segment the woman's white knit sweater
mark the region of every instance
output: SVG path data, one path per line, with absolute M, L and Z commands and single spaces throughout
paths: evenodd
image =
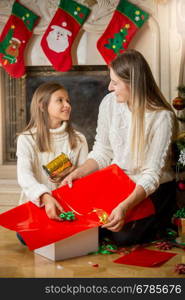
M 174 179 L 174 173 L 171 167 L 171 144 L 174 127 L 174 114 L 170 111 L 164 110 L 158 111 L 146 112 L 145 117 L 145 135 L 147 142 L 145 153 L 145 160 L 143 165 L 138 167 L 133 161 L 131 157 L 130 142 L 131 112 L 126 103 L 117 103 L 114 92 L 105 96 L 100 105 L 98 120 L 97 132 L 93 148 L 87 158 L 95 159 L 101 169 L 111 164 L 116 164 L 122 168 L 137 185 L 141 185 L 146 192 L 147 196 L 155 191 L 161 183 L 167 182 Z
M 65 131 L 66 127 L 66 122 L 63 122 L 62 126 L 56 129 L 50 129 L 51 141 L 53 146 L 54 152 L 38 152 L 36 144 L 31 134 L 28 133 L 22 134 L 18 137 L 17 146 L 17 172 L 18 182 L 21 187 L 23 191 L 21 195 L 20 203 L 22 203 L 29 200 L 33 202 L 38 206 L 40 206 L 40 196 L 44 193 L 51 193 L 51 191 L 57 188 L 57 185 L 51 182 L 48 177 L 42 166 L 47 164 L 63 152 L 69 156 L 72 162 L 75 166 L 79 166 L 86 160 L 88 152 L 88 148 L 87 143 L 85 136 L 80 133 L 76 131 L 80 138 L 82 142 L 78 141 L 77 147 L 73 150 L 71 150 L 69 144 L 68 133 Z M 33 137 L 36 130 L 32 130 Z

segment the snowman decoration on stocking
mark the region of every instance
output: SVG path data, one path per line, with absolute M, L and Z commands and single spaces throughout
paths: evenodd
M 64 52 L 69 46 L 68 36 L 72 36 L 72 32 L 64 28 L 65 27 L 67 26 L 67 23 L 63 21 L 62 26 L 54 25 L 51 26 L 52 31 L 50 31 L 46 39 L 48 44 L 48 46 L 51 50 L 56 52 L 57 53 Z

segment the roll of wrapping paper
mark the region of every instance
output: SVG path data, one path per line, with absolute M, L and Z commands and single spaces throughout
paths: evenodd
M 69 158 L 65 153 L 61 153 L 61 154 L 47 164 L 42 166 L 43 168 L 51 178 L 54 178 L 61 175 L 63 171 L 72 166 L 72 164 Z

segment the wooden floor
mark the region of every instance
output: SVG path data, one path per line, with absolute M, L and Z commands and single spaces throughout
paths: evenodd
M 118 254 L 97 254 L 80 257 L 58 262 L 51 261 L 43 257 L 28 250 L 27 247 L 21 245 L 17 239 L 15 233 L 0 226 L 0 277 L 9 278 L 83 278 L 81 277 L 90 278 L 137 278 L 148 277 L 159 278 L 163 277 L 168 278 L 172 277 L 177 278 L 185 278 L 185 275 L 180 275 L 173 271 L 177 263 L 185 263 L 185 251 L 175 247 L 167 252 L 179 253 L 178 254 L 159 267 L 146 268 L 134 266 L 117 264 L 112 261 L 122 255 Z M 148 249 L 159 250 L 153 246 L 149 246 Z M 92 264 L 99 264 L 96 267 Z

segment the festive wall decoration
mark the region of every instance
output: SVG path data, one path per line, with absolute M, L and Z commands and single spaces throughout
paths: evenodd
M 107 64 L 108 64 L 119 54 L 123 52 L 127 49 L 130 42 L 133 37 L 141 26 L 145 23 L 149 16 L 149 14 L 141 9 L 137 6 L 125 0 L 120 0 L 118 5 L 108 26 L 103 34 L 100 38 L 97 43 L 97 47 Z
M 0 61 L 4 69 L 13 77 L 17 78 L 22 76 L 25 74 L 24 57 L 24 51 L 27 44 L 32 35 L 33 29 L 40 19 L 37 15 L 17 1 L 15 1 L 13 5 L 11 15 L 8 20 L 1 34 L 0 39 Z
M 73 42 L 77 35 L 81 27 L 90 13 L 90 9 L 83 5 L 76 2 L 72 0 L 61 0 L 58 8 L 46 31 L 43 36 L 41 42 L 41 46 L 45 54 L 49 60 L 52 64 L 55 70 L 60 71 L 67 71 L 72 67 L 71 49 Z

